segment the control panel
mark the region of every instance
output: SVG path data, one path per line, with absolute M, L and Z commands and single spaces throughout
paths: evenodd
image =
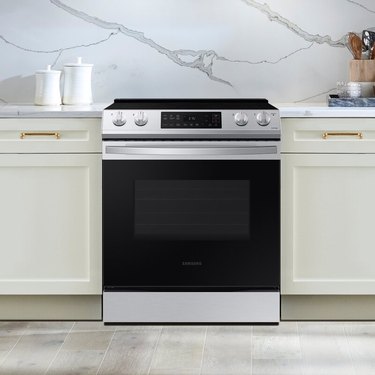
M 103 134 L 129 134 L 133 135 L 142 134 L 156 135 L 160 137 L 167 135 L 176 136 L 198 136 L 202 135 L 216 137 L 236 137 L 242 135 L 245 137 L 250 135 L 256 137 L 267 138 L 280 134 L 280 117 L 278 109 L 257 109 L 193 110 L 163 109 L 159 110 L 151 109 L 135 109 L 137 110 L 126 109 L 104 110 L 102 122 L 103 128 Z
M 177 129 L 181 128 L 190 129 L 199 129 L 222 128 L 221 112 L 161 112 L 161 128 L 173 128 Z

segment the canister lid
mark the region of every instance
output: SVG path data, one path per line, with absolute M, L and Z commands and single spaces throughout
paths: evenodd
M 37 70 L 36 73 L 41 74 L 61 74 L 61 71 L 55 70 L 51 70 L 51 65 L 47 65 L 47 68 L 44 70 Z
M 77 62 L 73 63 L 68 63 L 63 65 L 66 67 L 91 67 L 94 65 L 92 64 L 86 64 L 82 63 L 82 57 L 77 57 Z

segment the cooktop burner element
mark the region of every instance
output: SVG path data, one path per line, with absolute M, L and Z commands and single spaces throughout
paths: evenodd
M 162 138 L 208 138 L 275 139 L 280 138 L 280 118 L 278 109 L 268 103 L 267 99 L 115 99 L 114 103 L 105 109 L 103 113 L 103 139 L 121 138 L 125 136 L 140 138 L 149 137 Z

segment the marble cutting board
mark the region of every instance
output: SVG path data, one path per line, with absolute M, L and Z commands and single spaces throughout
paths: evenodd
M 328 98 L 328 106 L 331 107 L 375 107 L 375 97 L 370 97 L 348 98 L 341 98 L 337 96 L 339 95 L 329 95 Z

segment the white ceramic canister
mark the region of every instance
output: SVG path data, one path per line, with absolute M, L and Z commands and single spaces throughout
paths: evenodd
M 91 76 L 92 72 L 93 64 L 82 64 L 82 58 L 78 57 L 76 63 L 69 63 L 64 65 L 64 83 L 63 100 L 63 104 L 74 105 L 83 105 L 92 103 Z
M 46 70 L 39 70 L 35 72 L 36 84 L 34 104 L 38 105 L 61 105 L 60 82 L 61 71 L 51 70 L 51 65 L 48 65 Z

